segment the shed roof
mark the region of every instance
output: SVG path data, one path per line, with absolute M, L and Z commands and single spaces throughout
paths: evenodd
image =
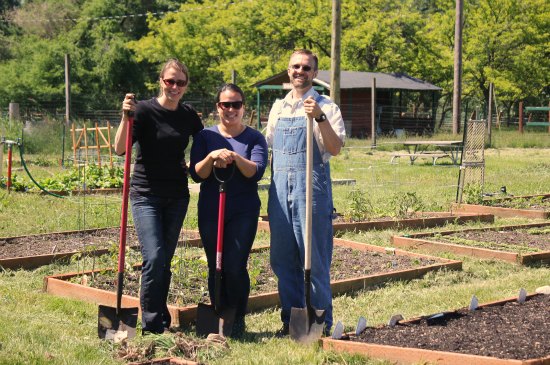
M 376 89 L 391 89 L 414 90 L 424 91 L 429 90 L 441 90 L 441 88 L 429 83 L 402 73 L 391 74 L 378 72 L 341 71 L 340 84 L 340 89 L 358 89 L 371 88 L 373 78 L 376 78 Z M 264 85 L 281 85 L 289 82 L 287 71 L 282 72 L 267 79 L 258 82 L 253 86 L 258 87 Z M 330 72 L 326 70 L 319 70 L 317 77 L 313 80 L 314 84 L 330 89 Z

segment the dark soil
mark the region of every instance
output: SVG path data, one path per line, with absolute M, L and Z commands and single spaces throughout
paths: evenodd
M 100 249 L 107 249 L 111 248 L 117 252 L 119 243 L 119 228 L 108 228 L 102 229 L 83 231 L 77 231 L 69 233 L 55 233 L 40 235 L 33 235 L 0 239 L 0 259 L 63 253 L 72 252 L 82 252 Z M 133 227 L 129 227 L 127 231 L 127 247 L 139 246 L 138 240 Z M 182 232 L 180 239 L 188 238 L 197 238 L 196 232 Z
M 504 251 L 534 252 L 543 251 L 550 251 L 550 226 L 548 227 L 534 228 L 518 230 L 496 230 L 474 231 L 454 233 L 450 235 L 441 235 L 437 236 L 437 240 L 443 242 L 487 248 Z
M 331 270 L 331 280 L 350 279 L 375 274 L 416 268 L 431 265 L 442 261 L 436 260 L 372 252 L 363 252 L 335 245 Z M 205 260 L 195 259 L 186 259 L 181 267 L 173 267 L 173 277 L 168 302 L 179 306 L 196 304 L 198 302 L 208 302 L 207 281 L 207 266 Z M 260 252 L 252 253 L 249 260 L 248 268 L 251 279 L 251 295 L 270 292 L 278 290 L 276 278 L 269 265 L 269 250 L 263 250 Z M 115 291 L 115 272 L 97 275 L 93 280 L 87 279 L 86 283 L 91 286 L 109 291 Z M 128 272 L 125 277 L 124 294 L 138 297 L 140 275 L 140 271 Z
M 550 356 L 550 295 L 538 295 L 521 304 L 510 302 L 500 306 L 483 307 L 474 311 L 463 309 L 445 315 L 441 318 L 430 320 L 426 318 L 410 323 L 399 323 L 394 327 L 385 326 L 378 328 L 368 328 L 358 337 L 352 337 L 350 340 L 377 344 L 452 352 L 519 360 L 540 358 Z

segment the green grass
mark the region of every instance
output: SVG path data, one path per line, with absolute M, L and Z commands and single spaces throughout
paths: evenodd
M 0 273 L 0 364 L 113 364 L 124 363 L 115 359 L 116 345 L 97 339 L 97 305 L 48 295 L 42 292 L 43 276 L 50 274 L 81 270 L 86 263 L 54 264 L 34 270 L 5 271 Z M 352 329 L 359 316 L 365 316 L 370 326 L 385 323 L 394 314 L 400 313 L 406 318 L 467 306 L 473 294 L 482 302 L 515 296 L 521 287 L 532 293 L 536 287 L 550 284 L 550 267 L 525 267 L 494 260 L 481 260 L 447 254 L 442 257 L 464 260 L 464 270 L 428 274 L 422 279 L 389 283 L 378 288 L 334 298 L 334 319 L 343 321 L 346 329 Z M 351 188 L 361 191 L 375 210 L 391 210 L 406 193 L 414 194 L 427 210 L 448 210 L 456 195 L 458 168 L 452 165 L 431 166 L 431 162 L 410 165 L 404 160 L 395 165 L 389 164 L 391 151 L 403 148 L 391 140 L 380 139 L 380 149 L 358 148 L 371 145 L 369 140 L 349 140 L 341 155 L 331 161 L 333 179 L 355 179 L 355 186 L 334 186 L 335 207 L 340 213 L 353 208 L 348 194 Z M 78 196 L 62 199 L 40 195 L 0 191 L 0 237 L 118 225 L 120 217 L 120 197 Z M 200 361 L 216 364 L 388 364 L 383 361 L 368 359 L 358 356 L 321 351 L 316 345 L 301 346 L 288 339 L 274 339 L 273 334 L 280 326 L 279 313 L 276 308 L 247 316 L 247 333 L 243 341 L 229 340 L 230 349 L 201 351 Z M 485 192 L 496 192 L 503 186 L 514 195 L 550 192 L 550 135 L 546 133 L 527 133 L 522 136 L 513 131 L 494 132 L 494 148 L 486 150 Z M 418 231 L 409 229 L 365 232 L 349 232 L 341 235 L 346 238 L 388 247 L 390 235 Z M 152 340 L 156 343 L 156 356 L 162 356 L 174 343 L 174 334 L 149 337 L 138 337 L 130 344 L 144 350 Z M 32 173 L 42 177 L 60 173 L 61 168 L 30 165 Z M 196 228 L 196 195 L 193 195 L 185 228 Z M 495 225 L 527 223 L 521 219 L 497 219 Z M 266 214 L 267 191 L 261 190 L 262 214 Z M 57 161 L 52 155 L 30 155 L 33 160 L 45 159 Z M 269 241 L 266 233 L 260 233 L 257 244 L 264 244 Z M 451 135 L 436 135 L 432 139 L 456 139 Z M 450 226 L 430 230 L 452 229 L 459 226 Z M 194 336 L 191 328 L 184 335 Z

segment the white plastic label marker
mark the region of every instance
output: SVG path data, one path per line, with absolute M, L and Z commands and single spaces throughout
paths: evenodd
M 468 309 L 472 311 L 477 309 L 478 307 L 478 300 L 476 296 L 474 295 L 473 295 Z
M 357 336 L 365 330 L 367 326 L 367 321 L 365 317 L 361 316 L 358 321 L 357 327 L 356 328 L 355 335 Z
M 399 321 L 404 319 L 404 317 L 400 314 L 396 314 L 391 317 L 388 324 L 390 327 L 394 327 Z
M 343 334 L 344 327 L 341 321 L 338 321 L 335 327 L 331 337 L 334 339 L 341 339 Z
M 523 288 L 521 288 L 519 292 L 517 302 L 521 304 L 523 304 L 525 302 L 527 294 L 526 290 Z

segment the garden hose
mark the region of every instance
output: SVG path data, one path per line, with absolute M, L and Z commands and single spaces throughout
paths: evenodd
M 24 152 L 23 143 L 24 137 L 23 130 L 22 128 L 21 135 L 21 143 L 19 144 L 19 148 L 21 163 L 24 169 L 33 183 L 40 189 L 47 194 L 51 195 L 58 198 L 63 198 L 65 197 L 51 192 L 47 190 L 36 181 L 33 177 L 28 169 L 23 156 L 24 156 Z

